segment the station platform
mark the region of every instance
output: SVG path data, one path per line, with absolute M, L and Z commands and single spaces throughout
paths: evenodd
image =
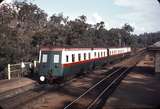
M 119 86 L 108 99 L 103 107 L 103 109 L 156 109 L 154 108 L 159 109 L 160 107 L 160 76 L 155 73 L 154 68 L 154 62 L 153 57 L 151 57 L 148 55 L 146 55 L 142 61 L 137 64 L 135 68 L 133 68 L 129 74 L 122 80 Z
M 15 79 L 7 80 L 8 79 L 4 80 L 0 80 L 0 93 L 3 93 L 10 90 L 20 88 L 28 85 L 33 84 L 35 83 L 36 85 L 36 81 L 33 80 L 28 78 L 17 78 L 19 79 Z

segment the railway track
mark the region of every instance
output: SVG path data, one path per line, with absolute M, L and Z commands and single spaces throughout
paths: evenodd
M 64 109 L 91 109 L 98 108 L 98 103 L 99 105 L 104 94 L 107 95 L 105 94 L 109 95 L 111 91 L 115 88 L 120 81 L 127 73 L 131 68 L 127 68 L 121 67 L 123 68 L 117 68 L 110 74 L 98 82 L 87 90 L 81 95 L 66 106 L 65 105 Z

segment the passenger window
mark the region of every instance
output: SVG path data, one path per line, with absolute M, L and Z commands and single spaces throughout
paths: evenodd
M 104 51 L 103 56 L 105 56 L 105 52 Z
M 72 54 L 72 62 L 75 62 L 75 56 L 76 55 Z
M 66 62 L 70 61 L 69 60 L 68 55 L 66 55 Z
M 46 63 L 47 61 L 47 54 L 43 54 L 42 57 L 42 63 Z
M 78 61 L 82 60 L 81 59 L 81 54 L 78 54 Z
M 94 57 L 96 57 L 96 52 L 94 52 Z
M 54 63 L 59 63 L 59 55 L 54 55 Z
M 98 51 L 98 57 L 100 57 L 100 53 Z
M 84 60 L 86 60 L 86 53 L 84 53 Z
M 103 53 L 101 51 L 101 57 L 103 57 Z
M 90 53 L 88 53 L 89 60 L 91 58 Z

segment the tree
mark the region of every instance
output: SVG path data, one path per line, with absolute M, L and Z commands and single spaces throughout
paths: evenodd
M 124 46 L 129 45 L 131 45 L 132 40 L 131 33 L 132 32 L 134 31 L 134 28 L 128 24 L 127 23 L 123 25 L 125 26 L 122 27 L 122 34 L 121 32 L 122 39 L 124 43 Z
M 17 15 L 18 24 L 19 24 L 21 28 L 25 28 L 26 31 L 35 31 L 40 29 L 44 27 L 45 25 L 46 27 L 47 19 L 47 15 L 44 11 L 37 7 L 38 6 L 31 3 L 30 4 L 23 2 L 15 2 L 14 4 L 16 7 L 18 11 L 18 17 Z
M 84 15 L 80 15 L 82 16 L 79 16 L 81 22 L 85 23 L 87 19 L 88 18 Z
M 87 35 L 85 35 L 90 26 L 86 23 L 86 18 L 87 20 L 86 16 L 83 15 L 81 16 L 80 17 L 75 19 L 75 20 L 68 21 L 66 27 L 68 32 L 67 33 L 67 38 L 66 36 L 67 40 L 66 38 L 67 43 L 73 46 L 78 46 L 76 47 L 80 46 L 83 46 L 82 41 L 84 41 L 86 36 Z
M 12 6 L 8 4 L 2 4 L 0 7 L 0 24 L 7 25 L 9 25 L 14 18 L 15 20 L 16 15 L 16 11 L 12 9 Z
M 96 30 L 99 30 L 104 29 L 105 25 L 103 21 L 101 21 L 101 22 L 96 24 L 95 27 Z
M 66 29 L 67 26 L 66 26 L 68 22 L 68 17 L 64 17 L 62 13 L 61 13 L 57 15 L 55 14 L 50 17 L 50 19 L 47 24 L 47 28 L 46 28 L 48 32 L 48 36 L 50 40 L 49 43 L 51 45 L 56 46 L 54 47 L 58 46 L 61 46 L 65 44 L 66 31 L 67 27 Z
M 135 31 L 134 30 L 134 28 L 128 24 L 127 23 L 125 24 L 124 25 L 122 28 L 123 29 L 128 33 Z

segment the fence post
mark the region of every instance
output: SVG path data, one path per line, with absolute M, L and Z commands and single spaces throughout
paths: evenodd
M 37 64 L 35 60 L 34 62 L 34 68 L 36 68 L 36 64 Z
M 25 65 L 23 61 L 21 63 L 21 72 L 20 76 L 24 76 L 24 71 Z
M 41 60 L 41 49 L 39 52 L 39 64 Z
M 11 75 L 10 64 L 8 64 L 8 80 L 12 79 L 11 78 Z

